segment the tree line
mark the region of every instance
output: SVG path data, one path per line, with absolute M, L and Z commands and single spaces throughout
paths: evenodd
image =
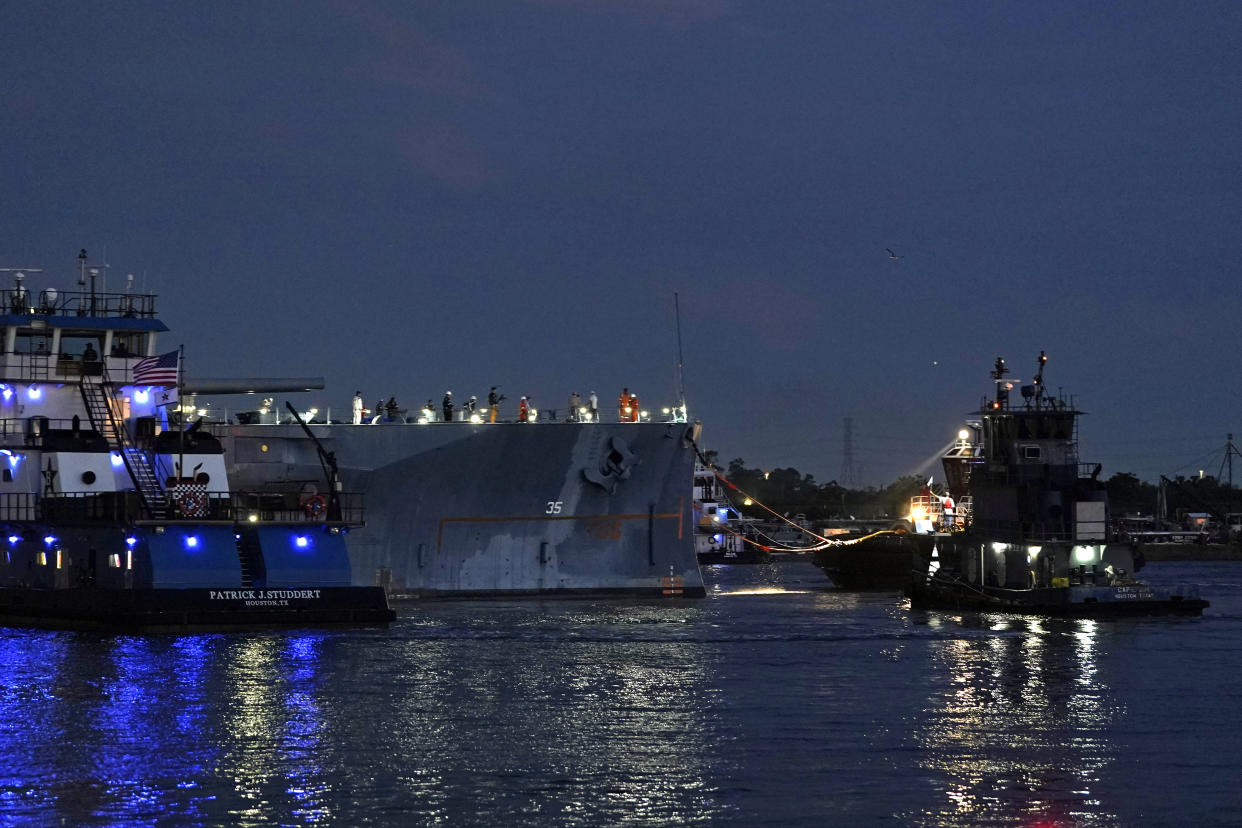
M 905 516 L 911 499 L 922 487 L 927 478 L 915 475 L 903 476 L 883 487 L 848 488 L 833 480 L 823 484 L 793 468 L 778 468 L 766 471 L 749 467 L 742 458 L 736 458 L 723 465 L 719 463 L 715 452 L 707 452 L 705 456 L 739 491 L 730 493 L 730 499 L 744 516 L 763 518 L 767 513 L 758 505 L 746 505 L 744 498 L 748 496 L 779 514 L 788 516 L 803 515 L 810 521 L 837 519 L 876 519 Z M 1242 491 L 1209 475 L 1202 477 L 1175 477 L 1165 488 L 1166 518 L 1173 519 L 1187 512 L 1211 512 L 1223 514 L 1242 510 Z M 1157 508 L 1159 485 L 1139 480 L 1133 473 L 1117 473 L 1105 481 L 1113 516 L 1152 515 Z

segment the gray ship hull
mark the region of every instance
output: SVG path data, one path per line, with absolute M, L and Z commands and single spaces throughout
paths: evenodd
M 686 424 L 399 424 L 310 426 L 322 445 L 337 458 L 344 490 L 364 493 L 367 525 L 349 535 L 354 585 L 383 585 L 394 595 L 429 596 L 580 594 L 704 595 L 693 543 L 691 488 L 695 456 Z M 273 479 L 300 480 L 324 490 L 324 476 L 315 446 L 297 425 L 245 425 L 214 428 L 224 444 L 231 481 L 242 487 Z

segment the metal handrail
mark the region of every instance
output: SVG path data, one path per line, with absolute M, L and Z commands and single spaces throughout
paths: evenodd
M 63 291 L 56 288 L 54 298 L 50 295 L 53 291 L 45 289 L 37 293 L 30 289 L 24 287 L 0 290 L 0 314 L 13 315 L 78 316 L 127 318 L 155 318 L 155 294 L 112 293 L 86 291 Z
M 198 521 L 225 521 L 237 524 L 301 524 L 331 526 L 362 526 L 365 521 L 364 497 L 360 492 L 341 492 L 341 520 L 327 521 L 325 509 L 300 492 L 231 491 L 227 493 L 205 493 L 205 498 L 195 501 L 199 514 L 182 514 L 175 497 L 171 501 L 172 510 L 161 522 Z M 139 494 L 133 491 L 77 491 L 44 495 L 28 492 L 0 492 L 0 520 L 11 524 L 77 520 L 86 521 L 132 522 L 146 517 L 146 510 Z

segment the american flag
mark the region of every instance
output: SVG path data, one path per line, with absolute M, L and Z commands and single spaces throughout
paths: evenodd
M 179 351 L 175 350 L 165 354 L 141 360 L 134 365 L 132 374 L 134 384 L 149 385 L 177 385 L 179 370 Z

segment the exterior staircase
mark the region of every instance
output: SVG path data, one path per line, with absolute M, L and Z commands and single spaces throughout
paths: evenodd
M 115 413 L 118 409 L 115 398 L 112 393 L 105 368 L 98 376 L 83 376 L 80 388 L 87 413 L 94 429 L 106 439 L 110 449 L 121 457 L 148 514 L 153 520 L 167 518 L 168 508 L 164 490 L 152 463 L 152 456 L 137 447 Z
M 266 569 L 257 531 L 251 527 L 238 527 L 237 546 L 243 587 L 261 587 L 266 585 Z

